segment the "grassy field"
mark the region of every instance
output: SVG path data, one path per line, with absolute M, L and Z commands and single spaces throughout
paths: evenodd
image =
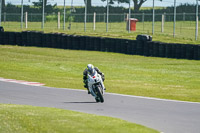
M 106 78 L 105 83 L 108 92 L 118 93 L 132 95 L 154 97 L 187 101 L 200 102 L 200 62 L 194 60 L 168 59 L 164 58 L 146 57 L 113 53 L 89 51 L 64 50 L 58 49 L 39 48 L 29 47 L 7 46 L 0 45 L 0 51 L 1 55 L 0 60 L 0 77 L 22 80 L 33 81 L 44 83 L 48 86 L 55 87 L 68 88 L 83 89 L 82 74 L 88 63 L 91 63 L 99 67 L 100 70 L 105 73 Z
M 35 107 L 31 106 L 15 105 L 0 104 L 0 133 L 50 133 L 54 132 L 61 133 L 113 133 L 158 133 L 157 131 L 138 125 L 122 120 L 108 117 L 93 115 L 71 111 L 64 110 L 52 108 Z
M 147 34 L 152 35 L 152 22 L 143 22 L 145 23 L 139 22 L 137 24 L 137 30 L 134 32 L 129 33 L 125 30 L 126 28 L 126 22 L 116 23 L 109 23 L 108 28 L 108 32 L 106 32 L 106 23 L 100 22 L 96 23 L 96 29 L 94 32 L 93 27 L 93 23 L 87 23 L 86 28 L 86 32 L 84 32 L 84 23 L 76 23 L 72 22 L 71 29 L 72 30 L 68 30 L 67 28 L 69 24 L 67 22 L 66 25 L 66 30 L 63 30 L 63 23 L 61 23 L 61 29 L 57 29 L 57 22 L 46 22 L 45 25 L 43 32 L 58 32 L 70 34 L 84 35 L 95 36 L 111 37 L 118 38 L 124 38 L 131 39 L 135 40 L 137 35 L 140 34 Z M 174 43 L 195 44 L 200 44 L 200 36 L 198 37 L 198 41 L 195 41 L 195 21 L 177 21 L 176 24 L 176 36 L 177 37 L 173 38 L 173 22 L 165 22 L 164 27 L 164 31 L 162 34 L 161 29 L 161 22 L 155 22 L 155 34 L 153 35 L 153 39 L 154 41 L 158 41 L 170 43 Z M 23 31 L 20 27 L 20 23 L 18 22 L 5 22 L 7 23 L 2 23 L 6 31 Z M 28 22 L 28 29 L 22 29 L 25 30 L 37 30 L 41 31 L 41 22 Z

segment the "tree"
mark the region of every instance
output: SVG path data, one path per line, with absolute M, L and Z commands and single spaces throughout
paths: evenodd
M 44 0 L 45 4 L 44 2 L 45 6 L 45 12 L 47 13 L 51 13 L 55 11 L 56 10 L 54 10 L 57 5 L 57 4 L 52 5 L 47 3 L 47 0 Z M 39 0 L 39 2 L 32 2 L 34 6 L 40 9 L 41 11 L 43 7 L 43 0 Z
M 147 0 L 132 0 L 134 4 L 134 12 L 138 12 L 141 7 Z M 110 3 L 113 3 L 113 1 L 120 3 L 129 3 L 129 0 L 110 0 Z M 107 0 L 103 0 L 101 1 L 105 1 Z M 159 0 L 161 1 L 163 0 Z
M 134 12 L 138 12 L 142 5 L 142 4 L 146 2 L 148 0 L 133 0 L 134 6 Z
M 2 0 L 2 9 L 4 12 L 5 8 L 5 0 Z
M 43 0 L 39 0 L 39 2 L 31 2 L 35 5 L 33 6 L 37 6 L 41 5 L 42 7 L 43 3 Z M 47 4 L 47 0 L 44 0 L 45 7 Z
M 87 0 L 87 6 L 88 10 L 90 10 L 92 6 L 92 2 L 91 4 L 92 0 Z M 86 0 L 83 1 L 86 2 Z

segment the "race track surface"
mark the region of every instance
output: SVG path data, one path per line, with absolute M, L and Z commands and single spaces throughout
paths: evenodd
M 40 87 L 24 85 L 21 84 L 4 82 L 0 81 L 0 103 L 17 104 L 29 105 L 45 107 L 52 107 L 82 112 L 94 114 L 114 117 L 118 118 L 143 125 L 160 131 L 166 133 L 200 133 L 200 103 L 196 103 L 184 102 L 165 100 L 150 98 L 140 97 L 121 95 L 106 93 L 104 97 L 106 102 L 102 103 L 96 103 L 94 99 L 91 95 L 88 95 L 86 91 L 67 89 L 61 89 L 46 87 Z

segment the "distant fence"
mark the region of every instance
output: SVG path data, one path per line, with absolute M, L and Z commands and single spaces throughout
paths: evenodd
M 4 12 L 1 16 L 2 18 L 2 22 L 21 22 L 21 14 L 19 13 L 8 13 Z M 152 20 L 153 14 L 151 13 L 133 13 L 132 12 L 131 17 L 136 18 L 141 22 L 151 22 Z M 176 21 L 196 21 L 196 14 L 194 13 L 177 13 L 176 16 Z M 109 22 L 123 22 L 127 19 L 128 15 L 127 13 L 120 13 L 122 14 L 116 13 L 110 13 L 109 16 Z M 155 21 L 157 21 L 161 22 L 162 20 L 162 14 L 164 17 L 164 21 L 169 22 L 171 21 L 172 23 L 174 20 L 174 14 L 172 13 L 156 13 L 155 16 Z M 84 22 L 84 16 L 86 16 L 82 13 L 73 13 L 71 14 L 67 13 L 65 17 L 66 17 L 66 21 L 69 21 L 69 17 L 71 17 L 73 22 Z M 24 18 L 26 17 L 26 13 L 28 14 L 27 19 L 30 22 L 41 22 L 42 20 L 42 14 L 40 13 L 33 13 L 27 12 L 25 13 L 24 14 Z M 58 19 L 58 13 L 53 13 L 49 14 L 45 13 L 45 21 L 57 21 Z M 106 17 L 107 17 L 106 13 L 96 13 L 95 19 L 96 17 L 96 22 L 106 22 Z M 93 22 L 94 18 L 94 13 L 88 13 L 87 16 L 87 22 Z M 61 18 L 62 22 L 64 17 L 63 13 L 60 13 Z
M 32 31 L 25 31 L 21 32 L 0 32 L 0 44 L 3 45 L 7 44 L 11 45 L 28 46 L 45 47 L 54 48 L 68 49 L 77 50 L 82 50 L 110 52 L 122 53 L 126 54 L 135 55 L 139 55 L 157 57 L 173 58 L 182 59 L 200 60 L 200 45 L 182 44 L 178 44 L 166 43 L 150 41 L 141 41 L 124 39 L 108 38 L 97 37 L 72 35 L 57 33 L 47 33 Z

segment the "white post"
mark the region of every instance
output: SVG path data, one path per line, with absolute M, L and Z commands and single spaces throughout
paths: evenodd
M 2 0 L 0 0 L 0 27 L 1 25 L 1 20 L 2 8 Z
M 173 32 L 173 36 L 175 39 L 175 32 L 176 28 L 175 30 L 176 26 L 176 0 L 174 0 L 174 21 Z
M 21 28 L 23 28 L 23 14 L 24 16 L 23 11 L 23 0 L 21 0 Z
M 87 16 L 87 0 L 84 0 L 85 4 L 85 11 L 84 24 L 84 32 L 86 32 L 86 28 Z
M 155 17 L 155 7 L 154 9 L 155 5 L 155 1 L 153 0 L 153 12 L 152 25 L 152 33 L 154 36 L 154 29 Z
M 95 32 L 96 26 L 96 12 L 94 12 L 93 21 L 93 29 Z
M 161 30 L 162 34 L 164 32 L 164 28 L 165 16 L 166 15 L 162 14 L 162 19 Z
M 65 0 L 64 1 L 64 21 L 63 26 L 63 30 L 65 30 L 65 19 L 66 11 Z
M 130 4 L 130 0 L 129 1 L 129 9 L 128 22 L 129 26 L 128 24 L 128 33 L 130 33 L 130 27 L 131 29 L 130 24 L 131 20 L 130 22 L 131 14 L 131 9 Z
M 60 29 L 60 12 L 58 12 L 58 29 Z
M 28 26 L 28 12 L 25 12 L 25 27 L 27 30 Z
M 130 20 L 129 19 L 129 14 L 126 14 L 126 21 Z
M 44 18 L 45 6 L 44 0 L 43 0 L 43 4 L 42 15 L 42 29 L 44 29 Z
M 109 18 L 109 5 L 108 0 L 107 1 L 107 17 L 106 28 L 106 32 L 108 32 L 108 28 Z
M 198 40 L 198 23 L 199 19 L 198 14 L 198 0 L 196 0 L 196 27 L 195 36 L 195 40 Z

